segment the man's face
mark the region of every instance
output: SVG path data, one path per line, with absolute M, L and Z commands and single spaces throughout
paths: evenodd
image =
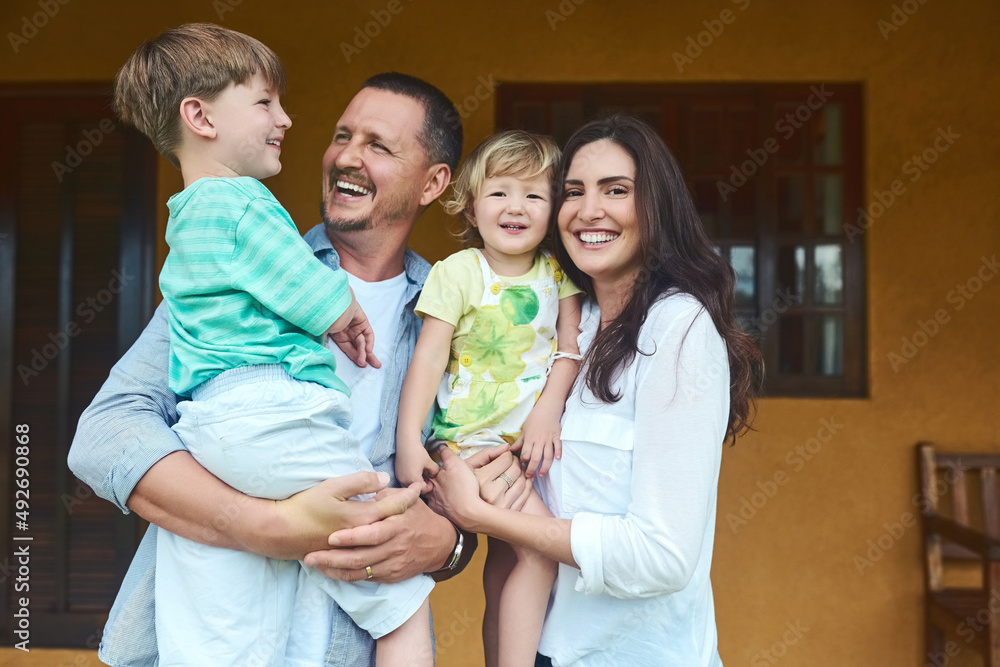
M 426 202 L 422 202 L 421 197 L 429 175 L 427 155 L 418 138 L 423 127 L 425 112 L 422 103 L 407 96 L 367 87 L 356 95 L 338 122 L 333 140 L 323 157 L 323 173 L 321 215 L 329 232 L 369 230 L 399 224 L 413 225 Z

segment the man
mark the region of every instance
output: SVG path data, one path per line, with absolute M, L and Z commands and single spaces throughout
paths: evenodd
M 378 473 L 361 473 L 328 480 L 283 502 L 247 497 L 219 481 L 195 461 L 168 427 L 176 421 L 176 398 L 167 386 L 169 337 L 163 304 L 136 344 L 112 370 L 111 377 L 82 416 L 68 459 L 72 472 L 125 512 L 132 510 L 151 522 L 109 617 L 98 656 L 109 665 L 137 667 L 156 664 L 157 654 L 153 616 L 157 526 L 189 539 L 214 546 L 246 550 L 281 559 L 301 559 L 338 579 L 396 582 L 423 572 L 454 571 L 456 557 L 462 550 L 453 525 L 417 499 L 415 489 L 381 491 L 375 502 L 348 501 L 355 495 L 378 491 L 393 477 L 396 417 L 402 381 L 421 326 L 412 309 L 430 266 L 405 246 L 417 218 L 446 188 L 461 153 L 461 127 L 455 107 L 437 88 L 413 77 L 390 72 L 367 80 L 337 123 L 334 139 L 323 158 L 322 222 L 304 236 L 318 258 L 332 268 L 345 270 L 358 300 L 372 321 L 381 369 L 355 367 L 345 356 L 338 356 L 338 373 L 351 389 L 355 418 L 352 427 Z M 374 659 L 374 642 L 337 608 L 333 618 L 326 665 L 371 665 Z M 503 453 L 493 461 L 477 460 L 483 493 L 504 505 L 516 502 L 527 488 L 512 455 Z M 334 530 L 373 523 L 365 545 L 330 550 L 327 539 Z M 503 472 L 516 481 L 512 487 L 500 477 Z

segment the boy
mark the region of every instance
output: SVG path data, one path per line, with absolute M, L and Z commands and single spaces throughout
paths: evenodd
M 174 428 L 198 461 L 223 481 L 248 494 L 280 500 L 329 477 L 372 468 L 347 430 L 352 417 L 345 384 L 336 376 L 333 356 L 321 343 L 327 332 L 354 362 L 378 367 L 370 325 L 355 301 L 342 271 L 332 274 L 312 254 L 285 211 L 259 181 L 280 171 L 280 146 L 290 121 L 278 102 L 286 80 L 278 57 L 256 39 L 210 24 L 190 24 L 169 30 L 137 50 L 115 78 L 115 105 L 122 119 L 144 132 L 183 175 L 186 189 L 170 198 L 167 240 L 171 249 L 159 282 L 169 307 L 171 331 L 170 389 L 193 400 L 177 406 L 182 418 Z M 319 586 L 378 641 L 377 664 L 432 664 L 427 596 L 433 584 L 426 576 L 393 585 L 335 582 L 299 563 L 271 560 L 258 555 L 204 546 L 162 531 L 157 543 L 156 622 L 160 664 L 283 664 L 285 653 L 312 654 L 319 665 L 326 643 L 303 646 L 324 633 L 289 625 L 297 586 Z

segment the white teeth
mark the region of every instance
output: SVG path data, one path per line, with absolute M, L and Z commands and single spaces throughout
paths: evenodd
M 281 147 L 280 146 L 280 142 L 277 140 L 267 140 L 266 143 L 272 145 Z
M 585 243 L 589 243 L 594 244 L 607 242 L 616 239 L 619 235 L 603 232 L 584 232 L 579 235 L 580 240 Z
M 370 194 L 370 190 L 358 185 L 344 181 L 338 180 L 335 185 L 340 189 L 352 191 L 362 195 L 366 195 Z

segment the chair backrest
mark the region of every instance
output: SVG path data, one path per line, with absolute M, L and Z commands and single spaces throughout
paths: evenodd
M 1000 539 L 1000 515 L 998 511 L 997 470 L 1000 466 L 1000 454 L 972 453 L 937 453 L 932 442 L 919 442 L 916 447 L 921 498 L 920 508 L 923 515 L 938 514 L 945 515 L 957 524 L 975 530 L 993 538 Z M 979 560 L 979 555 L 936 535 L 925 535 L 928 581 L 931 590 L 938 590 L 942 585 L 942 560 Z M 941 501 L 950 501 L 950 512 L 945 511 L 945 503 Z M 970 514 L 970 498 L 974 514 Z

